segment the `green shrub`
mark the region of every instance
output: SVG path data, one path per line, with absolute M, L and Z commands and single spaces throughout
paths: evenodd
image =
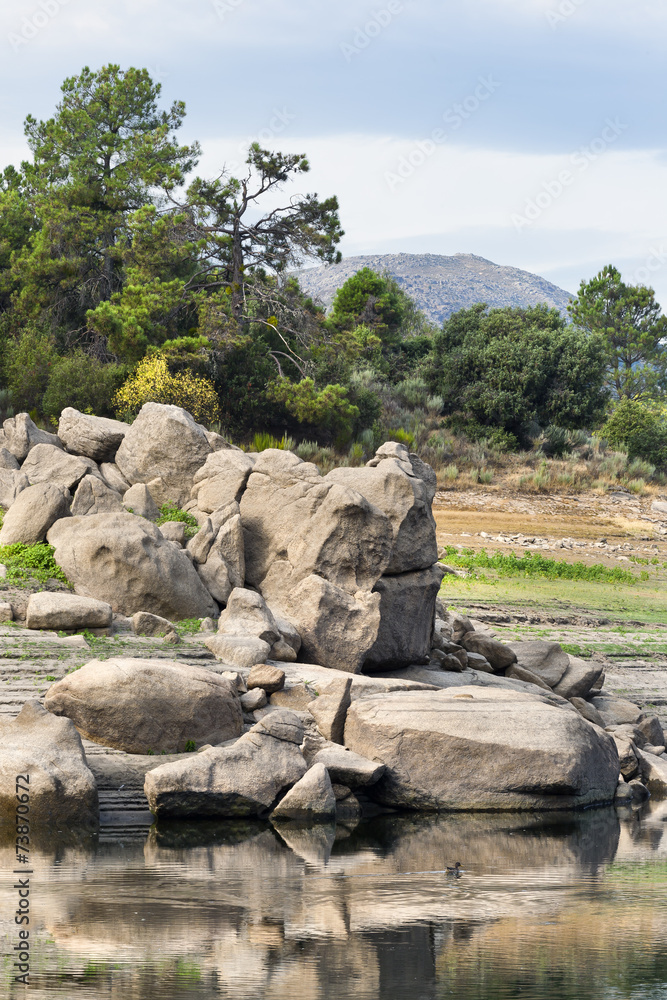
M 127 374 L 127 366 L 114 364 L 104 364 L 80 351 L 61 357 L 53 363 L 46 390 L 42 401 L 42 412 L 56 421 L 64 408 L 71 406 L 83 412 L 113 416 L 113 398 Z
M 21 584 L 33 578 L 44 584 L 50 579 L 55 579 L 70 585 L 63 571 L 54 560 L 54 547 L 43 543 L 28 545 L 21 543 L 15 543 L 10 545 L 0 546 L 0 562 L 7 567 L 7 582 Z
M 187 538 L 192 538 L 199 531 L 199 526 L 195 517 L 190 513 L 185 511 L 172 502 L 167 502 L 160 507 L 160 515 L 156 522 L 157 526 L 170 521 L 175 521 L 183 523 L 186 525 L 185 533 Z
M 254 434 L 250 451 L 261 452 L 268 449 L 295 450 L 296 446 L 296 442 L 285 434 L 281 440 L 276 438 L 268 432 L 258 432 Z M 315 445 L 316 450 L 318 445 Z
M 663 415 L 641 401 L 625 399 L 621 401 L 616 407 L 600 433 L 613 446 L 621 446 L 627 449 L 629 460 L 642 459 L 659 468 L 667 466 L 667 422 Z
M 4 381 L 11 395 L 12 404 L 15 411 L 42 412 L 42 400 L 55 365 L 59 359 L 52 337 L 36 328 L 26 328 L 16 340 L 7 342 L 3 364 Z

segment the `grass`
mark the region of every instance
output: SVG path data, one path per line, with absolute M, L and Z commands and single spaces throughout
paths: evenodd
M 554 615 L 595 614 L 621 621 L 625 620 L 664 625 L 667 620 L 667 588 L 665 580 L 640 581 L 634 586 L 604 582 L 591 583 L 583 580 L 549 579 L 542 577 L 507 577 L 495 579 L 490 576 L 461 578 L 447 576 L 443 582 L 440 596 L 446 605 L 461 608 L 468 604 L 477 604 L 508 607 L 529 613 L 537 610 Z
M 195 517 L 191 514 L 183 510 L 172 502 L 167 502 L 160 507 L 160 515 L 156 523 L 159 526 L 167 522 L 172 521 L 180 522 L 185 524 L 185 532 L 186 538 L 191 538 L 195 536 L 199 529 L 199 525 Z
M 602 582 L 633 585 L 644 579 L 648 579 L 648 573 L 642 572 L 638 578 L 632 572 L 617 567 L 609 568 L 599 563 L 588 565 L 578 562 L 572 563 L 545 557 L 538 553 L 527 552 L 520 556 L 512 552 L 508 554 L 497 552 L 489 554 L 483 549 L 478 552 L 472 549 L 458 549 L 450 545 L 445 548 L 444 559 L 453 566 L 466 569 L 473 576 L 478 576 L 478 570 L 494 570 L 498 579 L 510 577 L 541 577 L 552 580 L 573 580 L 591 582 Z
M 32 578 L 45 585 L 51 579 L 55 579 L 70 586 L 69 581 L 54 559 L 54 547 L 44 543 L 38 543 L 31 545 L 17 543 L 10 545 L 0 546 L 0 563 L 7 567 L 7 575 L 6 582 L 20 586 L 27 584 Z

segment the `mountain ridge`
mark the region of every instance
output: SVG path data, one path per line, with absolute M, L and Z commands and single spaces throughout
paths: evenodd
M 439 325 L 456 311 L 484 301 L 491 308 L 531 306 L 544 303 L 566 315 L 567 306 L 574 296 L 538 275 L 510 266 L 497 264 L 478 255 L 458 253 L 453 255 L 399 253 L 393 254 L 360 255 L 344 258 L 340 263 L 295 271 L 302 289 L 313 298 L 319 300 L 328 310 L 338 288 L 350 277 L 365 266 L 380 273 L 388 272 L 431 321 Z

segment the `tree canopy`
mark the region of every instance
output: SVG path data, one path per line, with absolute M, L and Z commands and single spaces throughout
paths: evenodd
M 572 319 L 580 328 L 601 336 L 606 352 L 607 385 L 616 399 L 637 399 L 644 395 L 661 396 L 667 389 L 667 318 L 663 316 L 652 288 L 625 284 L 617 268 L 609 264 L 593 279 L 587 282 L 582 281 L 577 297 L 568 309 Z
M 499 431 L 505 435 L 504 442 L 526 442 L 531 422 L 544 426 L 555 424 L 565 428 L 585 426 L 601 419 L 607 396 L 603 388 L 605 359 L 601 340 L 567 324 L 558 311 L 547 307 L 488 309 L 481 304 L 454 314 L 433 338 L 433 348 L 423 364 L 423 373 L 431 391 L 440 395 L 444 402 L 444 411 L 455 425 L 475 436 L 490 436 Z

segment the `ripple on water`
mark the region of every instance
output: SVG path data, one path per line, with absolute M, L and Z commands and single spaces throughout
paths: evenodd
M 372 1000 L 436 1000 L 450 995 L 465 1000 L 526 997 L 535 1000 L 667 1000 L 667 804 L 650 804 L 641 814 L 600 809 L 574 815 L 513 815 L 385 816 L 362 824 L 356 829 L 275 830 L 263 823 L 169 824 L 123 840 L 122 829 L 101 840 L 53 841 L 33 855 L 30 997 L 57 1000 L 78 996 L 121 1000 L 218 1000 Z M 4 955 L 15 941 L 11 848 L 2 845 L 4 877 L 1 882 Z M 0 996 L 14 996 L 8 962 L 1 970 Z M 444 866 L 460 859 L 465 867 L 459 878 L 447 873 Z

